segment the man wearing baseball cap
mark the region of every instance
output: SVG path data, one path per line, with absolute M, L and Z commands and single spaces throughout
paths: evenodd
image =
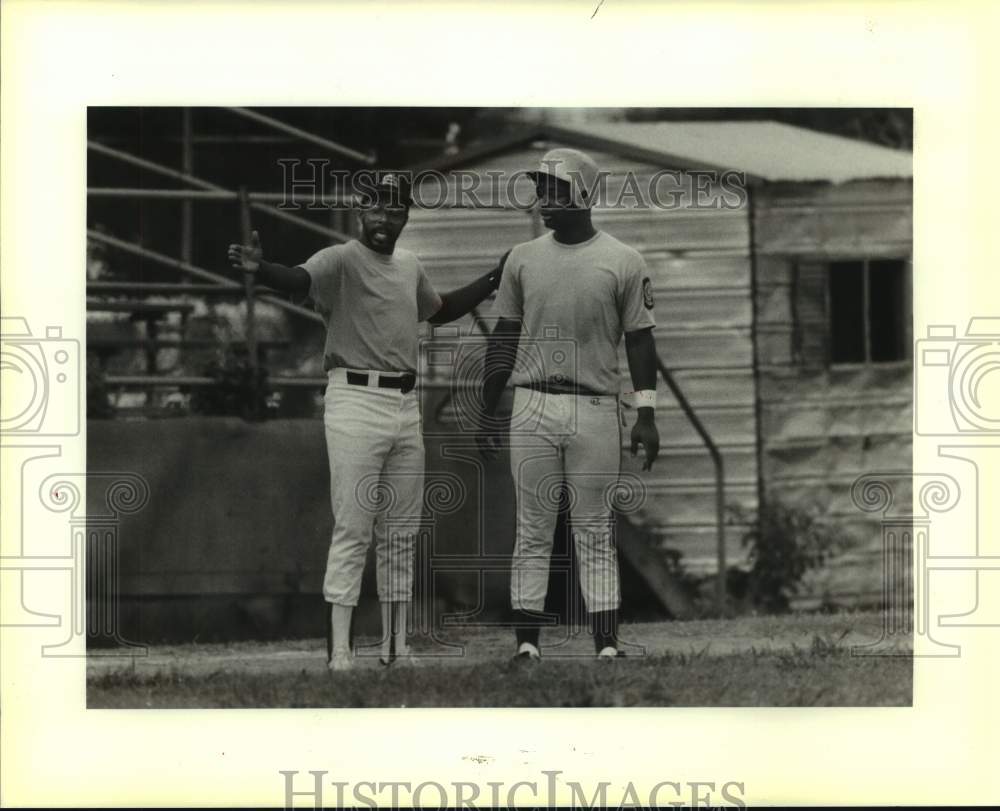
M 591 157 L 574 149 L 553 149 L 544 156 L 537 171 L 528 173 L 535 185 L 540 216 L 549 232 L 510 251 L 492 313 L 499 316 L 487 350 L 483 386 L 484 411 L 477 440 L 484 457 L 496 457 L 501 427 L 494 414 L 508 379 L 515 386 L 510 433 L 510 461 L 516 496 L 516 537 L 512 562 L 510 592 L 517 637 L 517 659 L 531 661 L 540 657 L 539 632 L 546 595 L 557 510 L 551 486 L 562 478 L 569 493 L 572 535 L 578 560 L 581 587 L 599 658 L 619 657 L 617 634 L 620 592 L 611 503 L 619 482 L 623 419 L 619 397 L 618 349 L 623 335 L 638 417 L 631 431 L 632 455 L 643 445 L 647 471 L 659 453 L 659 438 L 654 419 L 657 374 L 651 282 L 645 262 L 638 252 L 592 225 L 591 211 L 600 174 Z
M 303 263 L 291 267 L 265 260 L 256 230 L 249 245 L 229 245 L 229 261 L 235 267 L 256 275 L 259 283 L 299 298 L 311 297 L 327 324 L 324 363 L 328 376 L 324 415 L 334 526 L 322 588 L 329 610 L 328 661 L 331 670 L 348 670 L 354 661 L 350 641 L 351 618 L 359 597 L 364 561 L 375 528 L 378 594 L 382 605 L 383 634 L 381 662 L 412 662 L 406 642 L 407 607 L 412 596 L 414 548 L 423 506 L 424 452 L 416 383 L 418 322 L 446 323 L 465 315 L 498 287 L 502 267 L 494 270 L 460 289 L 439 296 L 413 252 L 395 248 L 412 206 L 409 177 L 397 172 L 357 175 L 355 204 L 361 231 L 361 238 L 320 250 Z

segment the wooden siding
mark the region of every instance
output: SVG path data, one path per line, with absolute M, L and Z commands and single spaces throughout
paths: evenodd
M 858 509 L 851 500 L 850 487 L 857 477 L 868 472 L 910 470 L 912 463 L 912 364 L 908 361 L 880 364 L 830 365 L 826 294 L 828 261 L 879 257 L 909 260 L 912 242 L 912 187 L 908 181 L 852 183 L 838 186 L 784 184 L 757 191 L 755 224 L 762 447 L 762 469 L 765 498 L 813 511 L 832 527 L 850 536 L 851 547 L 822 570 L 810 575 L 799 602 L 803 605 L 878 601 L 882 575 L 880 525 Z

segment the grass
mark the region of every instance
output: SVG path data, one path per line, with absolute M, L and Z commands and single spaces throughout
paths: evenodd
M 707 648 L 605 662 L 591 659 L 548 659 L 530 666 L 502 659 L 448 665 L 429 663 L 419 668 L 362 669 L 338 674 L 305 670 L 289 673 L 241 673 L 224 669 L 198 675 L 176 669 L 152 674 L 118 669 L 89 677 L 88 706 L 92 708 L 201 708 L 444 707 L 805 706 L 910 706 L 912 698 L 912 658 L 851 656 L 850 647 L 842 644 L 843 635 L 815 634 L 810 646 L 793 645 L 787 649 L 708 655 Z

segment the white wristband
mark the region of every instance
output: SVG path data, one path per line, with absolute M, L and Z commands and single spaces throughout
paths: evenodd
M 635 407 L 638 408 L 646 407 L 655 408 L 656 404 L 656 398 L 657 394 L 656 390 L 642 390 L 634 392 L 634 399 Z

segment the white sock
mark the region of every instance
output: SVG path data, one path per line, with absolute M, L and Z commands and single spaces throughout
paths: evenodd
M 351 606 L 333 603 L 331 607 L 332 649 L 334 656 L 350 656 L 352 653 L 349 641 L 351 618 L 355 607 Z

